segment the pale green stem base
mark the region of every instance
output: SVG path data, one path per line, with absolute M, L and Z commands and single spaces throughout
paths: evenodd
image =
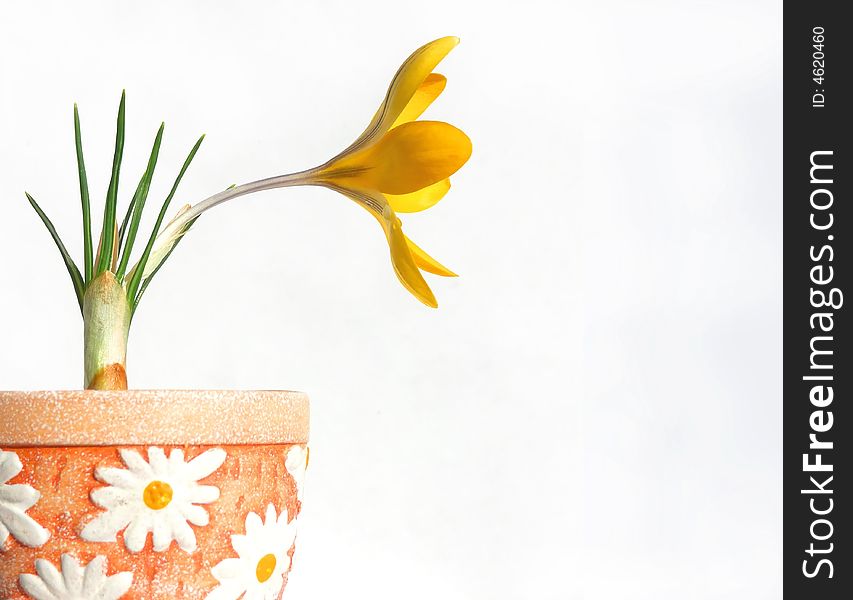
M 131 316 L 131 308 L 126 295 L 126 291 L 111 272 L 106 271 L 91 281 L 85 291 L 83 305 L 84 331 L 84 385 L 86 389 L 127 389 L 126 366 L 126 349 Z

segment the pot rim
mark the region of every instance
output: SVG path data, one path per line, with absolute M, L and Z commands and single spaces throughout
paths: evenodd
M 15 447 L 146 445 L 248 445 L 308 443 L 310 410 L 308 396 L 302 392 L 279 390 L 193 390 L 189 389 L 147 390 L 133 390 L 119 391 L 70 390 L 44 391 L 0 391 L 0 446 Z

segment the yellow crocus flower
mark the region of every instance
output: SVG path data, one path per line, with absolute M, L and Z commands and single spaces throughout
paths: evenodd
M 451 187 L 449 179 L 470 157 L 472 148 L 470 139 L 460 130 L 444 122 L 416 120 L 445 88 L 446 78 L 432 71 L 459 42 L 457 37 L 445 37 L 432 42 L 415 51 L 403 64 L 392 81 L 385 99 L 370 124 L 354 143 L 336 157 L 314 171 L 315 182 L 343 193 L 368 210 L 381 224 L 388 240 L 393 265 L 400 280 L 409 291 L 425 304 L 436 308 L 436 299 L 420 273 L 421 269 L 443 276 L 456 275 L 429 256 L 403 234 L 397 212 L 414 212 L 427 209 L 439 201 Z
M 449 178 L 469 159 L 472 149 L 471 141 L 462 131 L 444 122 L 416 120 L 440 94 L 446 85 L 446 77 L 432 72 L 436 66 L 460 41 L 455 37 L 443 37 L 417 49 L 399 68 L 380 107 L 366 129 L 349 147 L 321 166 L 297 173 L 279 176 L 231 188 L 198 204 L 176 217 L 160 234 L 155 252 L 164 257 L 194 218 L 211 207 L 238 196 L 266 189 L 299 185 L 319 185 L 337 191 L 358 203 L 376 218 L 386 235 L 395 272 L 402 283 L 415 297 L 428 306 L 438 307 L 435 297 L 421 274 L 421 270 L 443 276 L 456 275 L 426 253 L 404 235 L 397 213 L 418 212 L 434 206 L 450 189 Z M 149 261 L 145 271 L 156 269 L 158 261 Z

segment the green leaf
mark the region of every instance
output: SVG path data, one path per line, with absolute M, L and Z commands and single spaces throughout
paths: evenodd
M 127 287 L 129 301 L 134 302 L 147 261 L 151 253 L 155 241 L 171 201 L 175 194 L 179 184 L 203 141 L 205 136 L 203 134 L 193 147 L 185 161 L 173 185 L 169 194 L 163 204 L 145 249 L 134 272 L 130 282 Z
M 144 207 L 149 191 L 157 161 L 165 125 L 162 123 L 157 133 L 145 172 L 132 202 L 133 213 L 127 232 L 127 238 L 116 274 L 117 279 L 121 282 L 129 261 Z M 120 240 L 125 236 L 120 235 Z
M 78 170 L 79 185 L 82 205 L 83 221 L 84 255 L 84 270 L 85 276 L 84 283 L 87 284 L 91 281 L 93 268 L 93 249 L 90 210 L 90 201 L 87 177 L 83 155 L 80 123 L 78 109 L 76 103 L 74 105 L 74 119 L 75 141 Z
M 120 169 L 123 153 L 125 133 L 125 94 L 123 90 L 118 113 L 116 137 L 112 172 L 105 205 L 101 237 L 101 251 L 95 275 L 102 273 L 110 268 L 113 254 L 114 237 L 116 233 L 115 229 L 117 194 L 118 190 Z
M 167 260 L 188 231 L 198 219 L 200 217 L 196 217 L 187 223 L 187 224 L 182 230 L 181 234 L 171 246 L 165 256 L 147 278 L 145 278 L 134 300 L 131 305 L 134 312 L 151 281 Z
M 132 213 L 136 203 L 144 184 L 145 173 L 144 172 L 130 202 L 120 228 L 119 233 L 119 246 L 122 246 Z
M 53 224 L 35 200 L 30 194 L 25 192 L 27 198 L 34 209 L 48 230 L 61 254 L 73 284 L 80 308 L 82 314 L 84 287 L 84 282 L 80 272 L 57 233 Z

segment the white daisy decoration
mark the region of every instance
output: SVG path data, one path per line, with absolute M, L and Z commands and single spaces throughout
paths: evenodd
M 119 451 L 126 468 L 99 467 L 95 469 L 95 478 L 110 485 L 93 490 L 89 496 L 97 506 L 107 509 L 83 528 L 81 536 L 85 541 L 100 542 L 114 542 L 119 531 L 123 531 L 124 544 L 129 551 L 136 553 L 143 549 L 149 532 L 152 532 L 154 551 L 165 552 L 174 540 L 183 551 L 193 552 L 198 544 L 191 524 L 204 527 L 209 521 L 208 510 L 198 505 L 212 503 L 219 498 L 220 492 L 216 486 L 197 484 L 198 480 L 207 477 L 223 464 L 227 454 L 221 449 L 210 449 L 186 463 L 182 449 L 173 449 L 167 458 L 162 448 L 152 447 L 148 449 L 148 462 L 136 451 L 125 449 Z
M 297 499 L 301 502 L 303 497 L 305 477 L 309 458 L 309 451 L 307 446 L 293 445 L 288 452 L 285 463 L 286 469 L 295 480 L 297 489 Z
M 48 531 L 40 525 L 26 513 L 41 497 L 40 493 L 31 486 L 24 484 L 8 484 L 9 481 L 21 472 L 23 466 L 17 454 L 0 450 L 0 549 L 2 549 L 10 535 L 23 545 L 30 547 L 40 547 L 47 541 L 50 535 Z
M 35 564 L 37 575 L 23 573 L 19 578 L 20 585 L 28 595 L 36 600 L 117 600 L 127 593 L 132 584 L 133 576 L 132 572 L 121 572 L 110 576 L 106 575 L 106 557 L 98 555 L 84 567 L 70 554 L 61 554 L 61 572 L 46 559 L 36 559 Z
M 269 503 L 263 523 L 259 514 L 251 512 L 247 515 L 245 523 L 246 535 L 236 534 L 231 536 L 231 544 L 239 558 L 227 558 L 219 563 L 210 571 L 220 584 L 206 596 L 206 600 L 274 600 L 279 598 L 284 585 L 284 578 L 291 566 L 289 551 L 295 541 L 296 533 L 295 521 L 288 522 L 288 514 L 286 509 L 278 516 L 273 505 Z

